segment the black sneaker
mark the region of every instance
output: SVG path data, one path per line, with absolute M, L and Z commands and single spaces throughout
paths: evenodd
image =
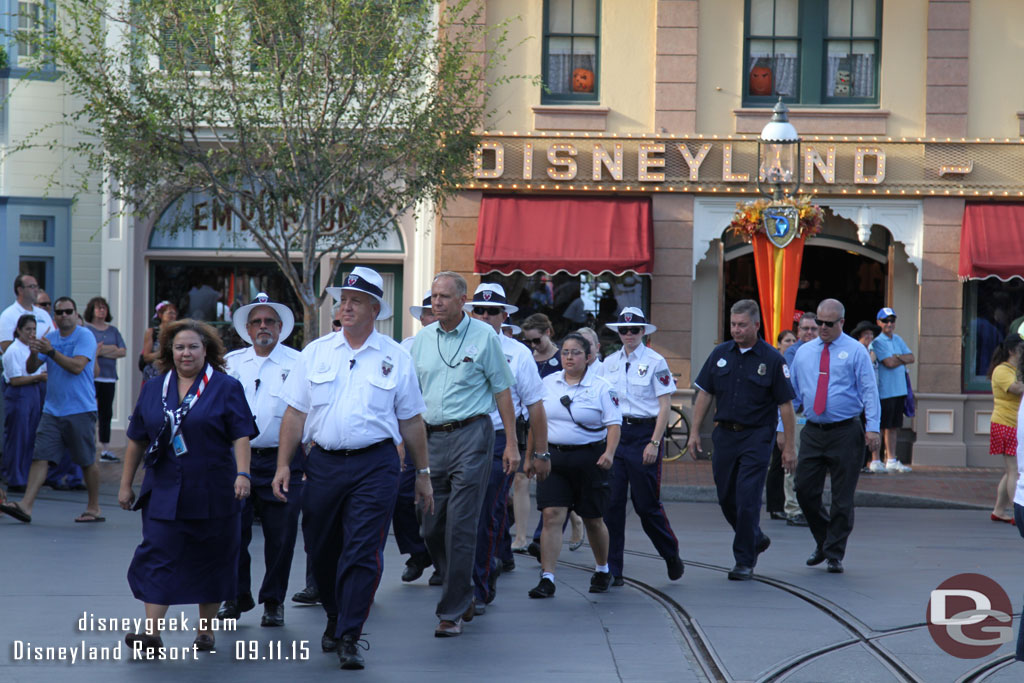
M 667 568 L 668 577 L 671 581 L 675 581 L 682 577 L 684 573 L 684 564 L 680 557 L 676 555 L 665 560 Z
M 105 450 L 100 454 L 99 459 L 102 462 L 106 462 L 115 463 L 120 462 L 120 458 L 119 458 L 113 453 L 107 450 Z
M 514 558 L 503 562 L 502 565 L 502 569 L 503 573 L 506 572 L 510 572 L 515 570 L 516 566 Z
M 291 600 L 296 603 L 310 605 L 316 605 L 320 603 L 320 598 L 318 590 L 312 586 L 308 586 L 302 590 L 296 593 L 292 596 Z
M 328 618 L 326 627 L 322 636 L 321 645 L 323 652 L 333 652 L 338 650 L 339 640 L 335 638 L 334 634 L 337 626 L 337 619 L 336 618 Z
M 601 572 L 595 571 L 592 576 L 589 591 L 591 593 L 603 593 L 608 591 L 612 581 L 612 577 L 610 572 Z
M 541 552 L 539 543 L 536 541 L 532 541 L 527 548 L 527 553 L 534 558 L 539 562 L 541 561 Z
M 529 597 L 537 599 L 548 598 L 553 596 L 555 592 L 555 585 L 549 578 L 542 578 L 536 587 L 535 587 L 528 592 Z
M 622 576 L 614 576 L 611 585 L 614 587 L 620 587 L 624 586 L 624 580 Z
M 444 582 L 444 578 L 442 574 L 436 568 L 430 577 L 429 576 L 428 583 L 431 586 L 442 586 Z

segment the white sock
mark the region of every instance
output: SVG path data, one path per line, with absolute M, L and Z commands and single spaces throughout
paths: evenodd
M 555 579 L 554 574 L 550 572 L 542 572 L 541 578 L 543 579 L 547 579 L 554 583 Z
M 595 571 L 602 573 L 610 573 L 610 570 L 608 564 L 602 565 L 595 565 Z

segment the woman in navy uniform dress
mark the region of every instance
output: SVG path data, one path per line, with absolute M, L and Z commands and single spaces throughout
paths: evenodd
M 3 355 L 4 395 L 6 408 L 3 458 L 0 473 L 11 487 L 24 491 L 32 458 L 36 428 L 40 420 L 47 377 L 45 364 L 40 366 L 34 373 L 27 373 L 26 361 L 31 352 L 27 344 L 36 337 L 36 320 L 33 314 L 27 314 L 20 317 L 17 322 L 14 340 Z
M 128 569 L 128 580 L 135 597 L 144 602 L 148 621 L 146 634 L 127 634 L 126 643 L 147 652 L 163 645 L 155 623 L 172 604 L 198 604 L 200 619 L 195 645 L 201 650 L 212 650 L 214 641 L 210 626 L 221 602 L 237 596 L 237 566 L 240 543 L 240 501 L 249 495 L 251 489 L 249 440 L 259 432 L 239 381 L 223 373 L 224 348 L 212 326 L 187 318 L 165 326 L 161 332 L 159 366 L 165 373 L 144 385 L 127 431 L 128 442 L 119 494 L 121 508 L 142 510 L 143 538 Z M 138 466 L 144 460 L 146 470 L 137 501 L 132 485 Z

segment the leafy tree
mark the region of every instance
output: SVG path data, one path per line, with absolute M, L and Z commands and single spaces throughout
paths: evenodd
M 78 129 L 68 147 L 87 161 L 82 170 L 82 189 L 95 189 L 96 177 L 105 179 L 111 196 L 140 216 L 160 214 L 186 192 L 208 192 L 219 217 L 239 222 L 278 266 L 302 302 L 307 341 L 317 337 L 317 309 L 327 294 L 315 285 L 322 257 L 335 257 L 320 283 L 332 283 L 342 262 L 360 249 L 373 246 L 420 202 L 442 202 L 471 171 L 468 163 L 486 112 L 486 73 L 505 57 L 505 26 L 485 27 L 478 0 L 108 0 L 63 1 L 48 30 L 31 37 L 58 68 L 73 107 L 62 123 Z M 175 228 L 186 228 L 191 216 L 182 211 Z M 24 139 L 21 149 L 39 143 Z

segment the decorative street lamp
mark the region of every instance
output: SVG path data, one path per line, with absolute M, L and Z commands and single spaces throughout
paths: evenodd
M 795 128 L 788 120 L 788 109 L 780 96 L 773 110 L 773 117 L 763 129 L 758 140 L 758 154 L 759 172 L 757 178 L 758 191 L 772 199 L 774 205 L 794 196 L 800 187 L 800 138 Z

